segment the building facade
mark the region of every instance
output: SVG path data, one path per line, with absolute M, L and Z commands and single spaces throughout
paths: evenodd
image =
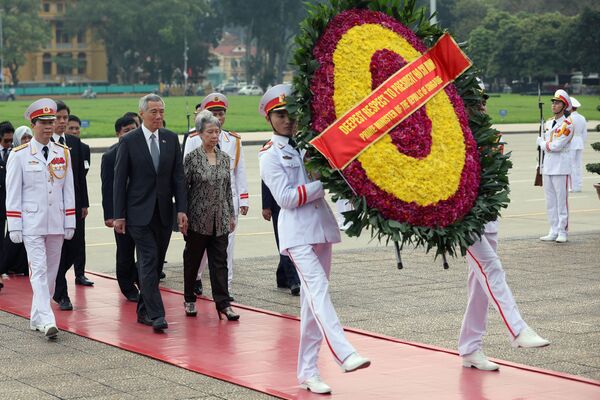
M 108 81 L 107 58 L 104 44 L 94 41 L 91 29 L 82 29 L 73 34 L 71 30 L 67 29 L 64 16 L 70 4 L 75 2 L 71 0 L 41 0 L 40 15 L 50 26 L 50 41 L 38 51 L 28 54 L 26 63 L 19 70 L 19 80 L 21 84 L 34 83 L 74 84 L 81 83 L 104 83 Z

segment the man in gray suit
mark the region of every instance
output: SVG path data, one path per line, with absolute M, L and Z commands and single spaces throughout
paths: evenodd
M 179 229 L 185 235 L 187 231 L 186 194 L 182 162 L 181 148 L 176 134 L 163 128 L 164 102 L 159 95 L 149 94 L 140 99 L 139 110 L 143 121 L 142 126 L 124 136 L 120 143 L 116 156 L 114 186 L 114 228 L 117 233 L 124 234 L 127 229 L 134 241 L 138 255 L 138 271 L 140 290 L 137 312 L 139 322 L 153 327 L 156 333 L 168 328 L 159 287 L 159 267 L 163 264 L 171 233 L 174 197 Z

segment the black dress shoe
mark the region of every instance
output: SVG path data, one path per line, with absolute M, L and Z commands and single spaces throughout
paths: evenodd
M 94 282 L 88 279 L 83 275 L 79 276 L 78 275 L 75 279 L 75 284 L 78 285 L 89 286 L 93 286 L 94 284 Z
M 137 322 L 148 326 L 153 326 L 153 320 L 151 320 L 146 314 L 142 314 L 137 316 Z
M 196 280 L 194 284 L 194 290 L 193 290 L 196 295 L 202 295 L 203 291 L 202 282 L 201 280 Z
M 60 310 L 64 311 L 68 311 L 73 310 L 73 306 L 69 298 L 67 297 L 63 298 L 59 301 L 59 306 Z
M 152 326 L 155 331 L 161 331 L 168 328 L 168 324 L 164 317 L 158 317 L 152 321 Z
M 300 294 L 300 284 L 293 284 L 290 289 L 290 291 L 291 295 L 295 296 L 299 296 Z
M 136 302 L 136 304 L 139 300 L 139 292 L 133 292 L 124 296 L 128 299 L 128 301 L 132 302 Z
M 161 280 L 166 278 L 166 274 L 163 272 L 162 271 L 159 275 L 159 279 Z

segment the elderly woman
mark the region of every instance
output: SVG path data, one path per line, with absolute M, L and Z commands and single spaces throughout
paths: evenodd
M 230 162 L 229 156 L 217 147 L 220 131 L 220 121 L 209 111 L 202 111 L 195 119 L 196 130 L 202 141 L 202 145 L 185 156 L 184 169 L 188 192 L 188 229 L 183 257 L 184 261 L 184 283 L 185 311 L 187 316 L 195 316 L 197 312 L 195 303 L 196 299 L 194 287 L 201 259 L 205 251 L 207 252 L 213 298 L 220 320 L 224 314 L 229 321 L 238 320 L 240 316 L 231 309 L 228 288 L 227 250 L 228 236 L 235 226 L 229 168 Z

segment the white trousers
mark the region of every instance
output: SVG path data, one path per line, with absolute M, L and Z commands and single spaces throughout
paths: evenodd
M 543 186 L 545 194 L 547 206 L 547 215 L 550 226 L 549 234 L 553 235 L 564 234 L 566 235 L 568 231 L 568 195 L 569 175 L 543 175 Z
M 470 246 L 467 252 L 468 276 L 468 301 L 466 310 L 463 320 L 459 340 L 459 352 L 461 356 L 469 354 L 482 348 L 482 339 L 486 331 L 489 302 L 493 305 L 499 313 L 503 322 L 507 329 L 512 340 L 527 326 L 520 314 L 513 296 L 505 278 L 505 273 L 496 251 L 497 245 L 497 233 L 485 233 L 479 241 Z
M 582 155 L 584 150 L 580 149 L 577 149 L 575 150 L 571 150 L 571 175 L 572 183 L 571 181 L 573 191 L 582 191 L 582 182 L 583 160 Z
M 235 232 L 237 229 L 237 223 L 236 225 L 236 229 L 228 235 L 227 257 L 228 279 L 228 285 L 229 293 L 231 294 L 233 274 L 233 262 L 234 246 Z M 197 280 L 201 280 L 202 275 L 208 265 L 207 251 L 205 251 L 201 261 L 197 276 Z
M 332 243 L 295 246 L 286 250 L 297 270 L 301 283 L 301 329 L 297 373 L 298 382 L 301 383 L 319 373 L 317 363 L 322 340 L 324 339 L 338 364 L 342 364 L 347 357 L 356 351 L 346 338 L 329 295 L 329 276 L 331 267 L 332 249 Z
M 56 323 L 54 314 L 51 308 L 50 302 L 55 290 L 55 283 L 59 265 L 64 235 L 54 235 L 38 236 L 24 235 L 23 239 L 26 251 L 30 269 L 30 280 L 33 293 L 30 321 L 30 326 L 42 326 Z

